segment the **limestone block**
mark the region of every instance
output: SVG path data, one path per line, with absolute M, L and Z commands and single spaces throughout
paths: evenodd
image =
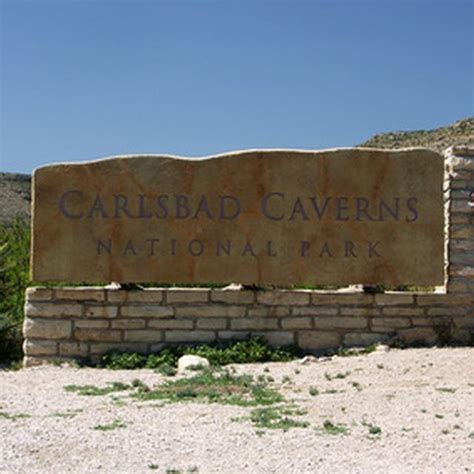
M 237 306 L 217 305 L 213 305 L 209 304 L 202 306 L 188 306 L 176 307 L 176 317 L 238 317 L 245 316 L 246 310 L 246 306 Z
M 103 302 L 105 299 L 105 290 L 102 288 L 80 287 L 76 287 L 72 288 L 55 288 L 54 292 L 54 296 L 55 300 L 85 301 L 92 301 Z
M 397 334 L 405 343 L 409 345 L 419 343 L 429 345 L 435 344 L 439 338 L 433 328 L 424 328 L 398 329 Z
M 52 289 L 40 287 L 31 287 L 26 289 L 26 299 L 29 301 L 47 301 L 52 299 L 53 291 Z
M 146 322 L 144 319 L 132 318 L 134 319 L 127 318 L 129 319 L 119 319 L 111 321 L 111 329 L 144 329 L 146 326 Z M 151 320 L 150 323 L 153 322 L 160 321 L 158 320 Z M 150 327 L 154 327 L 151 324 Z
M 386 293 L 382 294 L 375 294 L 375 304 L 385 306 L 394 305 L 409 305 L 414 303 L 414 295 L 410 294 L 394 293 Z
M 96 305 L 92 306 L 86 305 L 85 310 L 85 316 L 88 318 L 113 318 L 117 317 L 118 311 L 118 306 L 102 305 L 103 306 Z
M 149 320 L 148 325 L 149 328 L 158 329 L 194 329 L 194 320 L 190 319 L 181 319 L 167 318 L 165 319 L 157 319 Z
M 379 314 L 380 314 L 380 308 L 376 307 L 344 307 L 340 308 L 340 314 L 344 316 L 366 316 L 364 317 L 375 316 Z
M 459 316 L 468 314 L 469 309 L 468 307 L 460 306 L 444 306 L 442 307 L 438 307 L 428 308 L 427 312 L 428 316 Z
M 466 296 L 469 295 L 473 295 L 469 288 L 467 280 L 464 278 L 454 277 L 450 277 L 447 284 L 447 289 L 448 293 L 453 295 L 458 294 Z
M 474 308 L 471 308 L 471 314 L 467 317 L 455 317 L 454 319 L 454 323 L 457 327 L 462 328 L 474 329 Z
M 471 214 L 472 212 L 472 207 L 469 206 L 469 203 L 467 199 L 463 200 L 452 200 L 451 203 L 451 213 L 460 213 Z
M 447 305 L 451 306 L 456 305 L 466 305 L 472 303 L 472 296 L 462 295 L 440 294 L 418 294 L 416 297 L 418 306 L 441 306 Z
M 312 326 L 312 321 L 311 317 L 290 317 L 281 319 L 281 327 L 284 329 L 310 329 Z
M 38 338 L 41 339 L 51 339 L 55 340 L 60 339 L 68 339 L 71 337 L 72 329 L 72 322 L 69 320 L 63 320 L 45 319 L 35 318 L 33 319 L 26 317 L 24 321 L 23 332 L 25 338 L 30 339 Z
M 452 254 L 456 252 L 462 252 L 468 254 L 470 253 L 472 258 L 474 255 L 474 240 L 455 240 L 451 239 L 449 245 L 450 253 Z
M 49 364 L 57 360 L 57 357 L 40 356 L 36 357 L 32 356 L 25 356 L 23 360 L 23 367 L 27 368 L 39 366 Z
M 179 289 L 171 289 L 166 292 L 166 298 L 168 304 L 179 303 L 196 303 L 207 302 L 209 299 L 209 289 L 194 288 L 196 289 Z
M 246 331 L 230 331 L 226 330 L 228 331 L 219 331 L 218 333 L 218 337 L 219 339 L 240 340 L 245 340 L 249 338 L 250 336 L 250 332 Z
M 292 315 L 295 316 L 334 316 L 338 314 L 338 306 L 308 306 L 306 307 L 294 307 L 292 310 Z
M 219 302 L 231 304 L 247 304 L 252 303 L 256 300 L 255 292 L 251 291 L 239 290 L 211 290 L 211 301 L 215 302 Z
M 117 330 L 105 329 L 100 329 L 76 328 L 74 331 L 74 338 L 79 341 L 96 342 L 117 342 L 121 340 L 121 331 Z
M 102 355 L 106 353 L 111 351 L 128 352 L 135 352 L 144 354 L 147 353 L 148 344 L 144 342 L 112 342 L 108 343 L 90 343 L 90 355 Z
M 341 337 L 338 333 L 334 332 L 310 331 L 306 331 L 302 332 L 297 332 L 297 338 L 299 347 L 304 350 L 313 351 L 320 351 L 328 349 L 335 349 L 341 345 Z
M 124 341 L 129 342 L 148 342 L 152 343 L 162 341 L 163 339 L 163 332 L 158 330 L 144 329 L 146 330 L 124 330 Z
M 229 318 L 203 318 L 196 321 L 196 329 L 202 329 L 223 330 L 228 327 Z
M 54 318 L 67 317 L 78 317 L 82 315 L 83 308 L 81 304 L 77 303 L 68 303 L 64 304 L 53 302 L 47 302 L 27 301 L 25 307 L 25 314 L 31 317 L 50 317 Z
M 368 327 L 368 319 L 363 317 L 314 317 L 314 327 L 318 329 L 326 329 L 341 328 L 360 329 Z
M 215 340 L 216 336 L 215 332 L 211 331 L 197 330 L 192 331 L 178 330 L 170 330 L 165 332 L 165 341 L 170 342 L 210 342 Z
M 40 340 L 30 340 L 26 339 L 23 344 L 23 349 L 26 356 L 56 355 L 58 350 L 58 346 L 57 342 L 48 341 Z
M 393 328 L 405 328 L 411 326 L 410 318 L 407 317 L 403 318 L 399 318 L 395 317 L 389 318 L 381 317 L 383 318 L 375 318 L 371 320 L 372 329 L 377 330 L 381 326 L 385 326 Z
M 77 328 L 94 329 L 98 328 L 102 329 L 110 327 L 109 326 L 109 321 L 107 320 L 85 319 L 81 319 L 79 320 L 75 320 L 74 323 L 74 327 Z
M 341 293 L 325 294 L 313 292 L 312 295 L 312 305 L 356 305 L 360 306 L 371 305 L 373 304 L 373 295 L 368 293 Z
M 61 356 L 74 357 L 86 357 L 88 354 L 88 344 L 83 342 L 59 342 L 59 353 Z
M 288 316 L 290 313 L 290 308 L 286 306 L 261 306 L 257 307 L 252 307 L 248 309 L 248 317 L 279 317 Z
M 278 320 L 274 318 L 261 318 L 257 319 L 249 318 L 242 318 L 238 319 L 231 319 L 231 330 L 270 330 L 278 328 Z
M 386 334 L 368 333 L 350 333 L 345 335 L 343 339 L 343 343 L 345 347 L 366 347 L 370 345 L 379 343 L 383 343 L 387 342 L 390 338 L 390 336 Z
M 257 302 L 262 304 L 271 305 L 308 305 L 310 302 L 310 292 L 306 291 L 300 291 L 271 290 L 267 291 L 257 292 Z
M 416 307 L 384 307 L 382 310 L 383 316 L 420 316 L 424 314 L 424 309 Z
M 287 346 L 295 344 L 295 333 L 290 331 L 270 331 L 266 332 L 253 332 L 251 336 L 259 336 L 263 337 L 268 344 L 273 347 L 280 347 Z
M 146 288 L 142 290 L 125 290 L 121 289 L 111 290 L 107 290 L 107 301 L 113 303 L 162 303 L 163 299 L 163 291 L 152 288 Z
M 474 266 L 450 265 L 449 270 L 449 274 L 455 277 L 462 277 L 468 279 L 473 279 L 474 277 Z
M 120 314 L 122 317 L 155 318 L 168 317 L 173 316 L 174 312 L 173 308 L 168 306 L 154 305 L 140 305 L 132 306 L 125 305 L 120 308 Z
M 471 217 L 467 214 L 454 214 L 449 216 L 449 220 L 451 224 L 469 224 L 471 221 Z

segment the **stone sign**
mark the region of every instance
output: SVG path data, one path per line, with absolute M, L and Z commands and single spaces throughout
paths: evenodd
M 403 284 L 435 285 L 444 283 L 444 263 L 443 158 L 435 152 L 419 149 L 392 151 L 361 149 L 340 149 L 327 151 L 259 150 L 230 153 L 202 159 L 189 159 L 166 156 L 138 156 L 116 157 L 91 162 L 45 166 L 34 172 L 32 278 L 37 281 L 56 280 L 84 282 L 227 283 L 231 282 L 288 285 Z

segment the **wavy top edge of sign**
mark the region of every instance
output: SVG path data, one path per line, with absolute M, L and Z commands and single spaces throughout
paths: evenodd
M 258 153 L 267 155 L 284 154 L 290 153 L 303 156 L 333 154 L 352 152 L 356 154 L 383 154 L 395 156 L 400 156 L 408 154 L 414 154 L 422 152 L 424 156 L 431 156 L 436 159 L 444 159 L 443 155 L 427 148 L 419 147 L 410 147 L 395 149 L 372 148 L 366 147 L 338 147 L 318 150 L 308 149 L 274 148 L 276 149 L 247 149 L 225 152 L 204 156 L 184 156 L 169 154 L 149 153 L 114 155 L 97 158 L 91 160 L 64 162 L 52 163 L 38 167 L 33 170 L 33 176 L 39 171 L 53 167 L 74 166 L 74 167 L 125 159 L 137 159 L 146 158 L 167 159 L 196 162 L 234 157 L 241 157 Z

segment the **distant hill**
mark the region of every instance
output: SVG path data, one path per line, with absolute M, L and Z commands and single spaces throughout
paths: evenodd
M 458 121 L 451 125 L 430 130 L 406 131 L 391 132 L 374 135 L 372 138 L 357 146 L 363 147 L 384 148 L 390 148 L 395 149 L 409 147 L 424 147 L 438 152 L 442 152 L 450 146 L 457 145 L 469 145 L 474 146 L 474 117 L 470 117 Z
M 431 130 L 389 132 L 376 135 L 359 145 L 359 147 L 388 148 L 423 147 L 440 152 L 453 145 L 469 145 L 474 146 L 474 116 L 458 121 L 451 125 Z M 30 217 L 31 185 L 31 179 L 30 175 L 7 173 L 0 173 L 0 223 L 11 223 L 17 216 L 28 221 Z
M 10 223 L 17 217 L 29 222 L 30 214 L 31 188 L 31 176 L 26 174 L 4 173 L 0 173 L 0 223 Z

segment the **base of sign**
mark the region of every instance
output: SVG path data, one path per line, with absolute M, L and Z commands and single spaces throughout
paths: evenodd
M 362 347 L 381 342 L 388 343 L 433 345 L 439 343 L 472 344 L 474 333 L 474 303 L 471 293 L 404 293 L 330 292 L 303 290 L 267 290 L 156 288 L 141 290 L 113 289 L 102 287 L 69 288 L 28 288 L 27 294 L 24 336 L 25 366 L 76 360 L 98 361 L 102 355 L 111 350 L 140 352 L 145 354 L 159 352 L 163 347 L 186 343 L 204 343 L 244 339 L 257 335 L 264 337 L 271 346 L 297 345 L 307 353 L 319 353 L 340 347 Z

